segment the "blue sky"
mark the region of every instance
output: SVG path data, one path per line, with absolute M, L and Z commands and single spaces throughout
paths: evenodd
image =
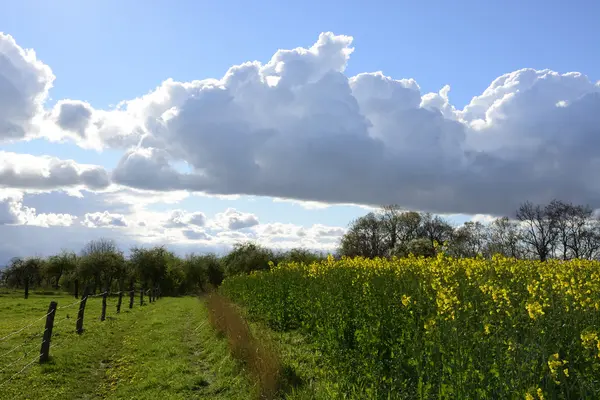
M 181 82 L 213 78 L 220 79 L 231 66 L 254 60 L 266 64 L 278 49 L 310 48 L 322 32 L 353 36 L 352 53 L 344 72 L 348 78 L 364 72 L 380 71 L 393 79 L 412 78 L 420 85 L 420 96 L 450 84 L 449 103 L 460 111 L 501 75 L 524 68 L 555 71 L 562 74 L 576 70 L 588 76 L 590 91 L 595 91 L 599 56 L 596 50 L 600 31 L 596 19 L 600 12 L 600 2 L 516 1 L 489 2 L 477 1 L 371 1 L 290 2 L 272 1 L 135 1 L 97 0 L 89 1 L 61 0 L 54 2 L 22 0 L 3 2 L 0 17 L 0 30 L 13 36 L 18 46 L 35 50 L 38 60 L 49 66 L 56 78 L 43 108 L 50 110 L 62 99 L 86 101 L 95 110 L 110 110 L 120 102 L 137 98 L 154 90 L 168 78 Z M 344 226 L 352 219 L 367 212 L 364 208 L 349 206 L 310 209 L 294 203 L 275 202 L 269 197 L 243 197 L 233 200 L 192 196 L 175 204 L 158 201 L 147 205 L 146 209 L 160 212 L 178 208 L 191 212 L 200 211 L 211 217 L 229 207 L 258 216 L 262 224 L 280 222 L 302 226 L 317 224 Z M 49 155 L 64 160 L 71 159 L 81 164 L 94 164 L 111 171 L 117 167 L 126 149 L 108 146 L 101 151 L 87 149 L 76 141 L 48 142 L 42 133 L 38 139 L 0 143 L 2 150 L 18 154 Z M 475 136 L 467 134 L 469 145 L 492 152 L 515 145 L 515 137 L 480 144 Z M 445 214 L 486 214 L 486 207 L 449 207 Z M 413 205 L 423 195 L 416 192 L 402 195 Z M 443 114 L 446 120 L 459 119 L 465 126 L 474 127 L 467 119 Z M 404 165 L 417 171 L 423 168 L 406 160 Z M 550 89 L 552 93 L 572 83 L 560 83 Z M 451 201 L 460 204 L 465 202 L 445 191 Z M 319 199 L 324 196 L 311 193 L 300 197 Z M 467 199 L 477 199 L 480 193 L 472 192 Z M 451 217 L 458 223 L 470 217 Z M 410 152 L 398 159 L 410 160 Z M 291 188 L 280 193 L 297 193 Z M 535 80 L 549 80 L 538 74 Z M 43 212 L 51 212 L 51 207 L 46 205 Z M 277 192 L 277 188 L 270 188 L 266 192 Z M 238 189 L 246 194 L 252 189 Z
M 318 34 L 325 31 L 354 36 L 356 50 L 347 69 L 348 74 L 381 70 L 392 77 L 413 77 L 425 91 L 436 91 L 445 84 L 451 84 L 453 103 L 462 108 L 474 95 L 481 93 L 498 75 L 526 67 L 541 69 L 548 68 L 559 72 L 580 71 L 593 72 L 598 64 L 597 42 L 600 32 L 597 22 L 600 5 L 597 1 L 462 1 L 458 2 L 438 1 L 307 1 L 299 2 L 263 1 L 253 2 L 241 1 L 127 1 L 107 0 L 42 2 L 33 0 L 4 2 L 0 20 L 2 30 L 16 37 L 21 46 L 35 49 L 41 59 L 52 68 L 57 78 L 52 94 L 53 99 L 70 98 L 86 100 L 96 107 L 105 107 L 150 91 L 168 77 L 181 81 L 221 76 L 230 66 L 250 60 L 267 61 L 275 50 L 311 45 Z

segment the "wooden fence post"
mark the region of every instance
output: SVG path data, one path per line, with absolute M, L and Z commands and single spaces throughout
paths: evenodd
M 134 288 L 133 278 L 130 283 L 130 293 L 129 291 L 130 297 L 129 308 L 132 309 L 133 307 L 135 293 Z
M 107 295 L 108 297 L 108 287 L 104 292 L 102 296 L 102 308 L 100 321 L 104 321 L 106 317 Z
M 78 297 L 79 287 L 79 280 L 77 279 L 75 279 L 74 284 L 74 296 L 77 300 Z
M 140 306 L 143 306 L 144 302 L 144 290 L 142 287 L 140 290 Z
M 83 327 L 84 313 L 87 300 L 89 293 L 89 288 L 87 285 L 84 289 L 81 302 L 79 304 L 78 318 L 76 322 L 76 331 L 78 334 L 82 334 L 84 330 Z
M 39 362 L 42 363 L 47 362 L 49 358 L 50 344 L 57 305 L 57 302 L 51 300 L 46 319 L 45 329 L 41 346 Z
M 149 288 L 148 291 L 149 302 L 152 303 L 153 301 L 153 295 L 152 288 Z
M 116 309 L 117 314 L 120 313 L 121 306 L 122 302 L 123 292 L 122 289 L 119 293 L 119 295 L 117 305 L 117 311 Z
M 28 299 L 29 293 L 29 277 L 26 277 L 25 280 L 25 289 L 24 298 L 27 299 Z

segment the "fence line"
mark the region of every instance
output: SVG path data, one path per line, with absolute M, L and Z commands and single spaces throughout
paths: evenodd
M 5 352 L 0 355 L 0 359 L 15 352 L 20 349 L 24 350 L 23 355 L 4 366 L 0 369 L 0 373 L 8 372 L 9 368 L 15 365 L 23 360 L 33 352 L 36 352 L 35 347 L 29 348 L 23 348 L 32 343 L 33 340 L 43 336 L 41 344 L 41 349 L 34 359 L 30 361 L 18 371 L 0 384 L 0 388 L 11 381 L 17 376 L 23 372 L 36 361 L 43 363 L 48 360 L 50 351 L 62 346 L 65 342 L 54 343 L 51 339 L 60 332 L 53 332 L 53 328 L 59 326 L 65 326 L 63 321 L 74 321 L 76 325 L 85 318 L 78 315 L 76 320 L 67 314 L 66 316 L 56 321 L 54 321 L 56 311 L 70 308 L 75 306 L 80 305 L 80 310 L 85 308 L 85 303 L 82 305 L 81 303 L 90 298 L 103 296 L 103 304 L 109 294 L 118 295 L 125 293 L 131 294 L 136 292 L 130 290 L 114 292 L 106 291 L 93 295 L 87 295 L 82 297 L 82 299 L 58 308 L 56 302 L 52 300 L 50 305 L 51 311 L 40 317 L 34 320 L 29 324 L 0 338 L 0 343 L 35 325 L 46 317 L 46 328 L 41 332 L 33 335 L 27 338 L 20 344 Z M 159 288 L 150 288 L 145 293 L 160 293 Z M 103 316 L 105 311 L 105 304 L 104 305 Z M 157 296 L 152 300 L 156 301 Z M 121 299 L 119 297 L 119 305 Z M 121 310 L 117 309 L 117 313 Z M 64 333 L 62 329 L 60 333 Z

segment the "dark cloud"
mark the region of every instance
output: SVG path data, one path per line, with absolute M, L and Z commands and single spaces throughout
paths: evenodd
M 93 111 L 90 105 L 84 102 L 78 101 L 60 101 L 55 108 L 58 112 L 56 116 L 56 124 L 61 128 L 75 133 L 84 138 L 86 129 L 90 123 Z

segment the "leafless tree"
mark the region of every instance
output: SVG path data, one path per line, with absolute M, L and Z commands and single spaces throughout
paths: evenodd
M 535 205 L 529 201 L 522 204 L 517 211 L 516 216 L 518 221 L 520 221 L 522 226 L 522 241 L 529 246 L 541 261 L 545 261 L 551 257 L 553 249 L 556 245 L 559 231 L 557 228 L 557 223 L 553 213 L 552 204 L 545 207 L 539 205 Z
M 507 257 L 522 258 L 524 254 L 518 225 L 507 217 L 502 217 L 494 220 L 489 227 L 489 239 L 487 253 L 490 255 L 501 254 Z

